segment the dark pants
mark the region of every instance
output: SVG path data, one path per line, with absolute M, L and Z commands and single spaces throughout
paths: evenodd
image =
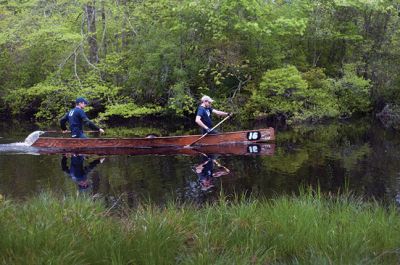
M 71 132 L 72 139 L 73 138 L 87 138 L 87 136 L 81 131 L 77 131 L 75 132 Z

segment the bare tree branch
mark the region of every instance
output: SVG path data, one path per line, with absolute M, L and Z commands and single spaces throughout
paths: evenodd
M 75 51 L 74 56 L 74 71 L 76 79 L 77 79 L 80 86 L 82 89 L 82 84 L 77 72 L 77 54 Z

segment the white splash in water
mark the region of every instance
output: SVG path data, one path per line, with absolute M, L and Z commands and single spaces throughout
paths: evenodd
M 45 133 L 46 132 L 40 131 L 35 131 L 33 132 L 29 135 L 28 135 L 23 143 L 19 143 L 19 144 L 27 146 L 31 146 L 40 136 L 41 135 Z
M 24 142 L 20 142 L 5 144 L 0 144 L 0 155 L 4 153 L 9 154 L 26 154 L 39 155 L 38 150 L 35 148 L 31 146 L 39 137 L 40 135 L 46 133 L 42 131 L 36 131 L 32 133 L 25 139 L 25 141 Z

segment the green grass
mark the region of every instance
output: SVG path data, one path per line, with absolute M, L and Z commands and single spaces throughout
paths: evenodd
M 143 206 L 121 217 L 111 215 L 102 202 L 80 197 L 67 197 L 61 199 L 49 194 L 44 194 L 33 200 L 21 203 L 0 199 L 0 264 L 7 264 L 398 264 L 400 260 L 400 214 L 395 207 L 384 207 L 376 202 L 366 202 L 348 195 L 333 197 L 307 192 L 297 196 L 284 196 L 271 200 L 244 199 L 231 202 L 221 200 L 213 205 L 206 205 L 201 208 L 187 205 L 182 207 L 172 203 L 162 209 L 151 205 Z

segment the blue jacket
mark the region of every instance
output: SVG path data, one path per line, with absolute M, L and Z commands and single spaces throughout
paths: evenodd
M 81 137 L 82 134 L 83 136 L 83 125 L 85 125 L 89 127 L 93 130 L 99 130 L 99 127 L 94 124 L 94 123 L 90 121 L 86 114 L 81 108 L 75 107 L 75 108 L 66 113 L 61 119 L 60 121 L 60 125 L 62 130 L 66 130 L 67 129 L 66 124 L 68 121 L 71 132 L 72 137 Z

